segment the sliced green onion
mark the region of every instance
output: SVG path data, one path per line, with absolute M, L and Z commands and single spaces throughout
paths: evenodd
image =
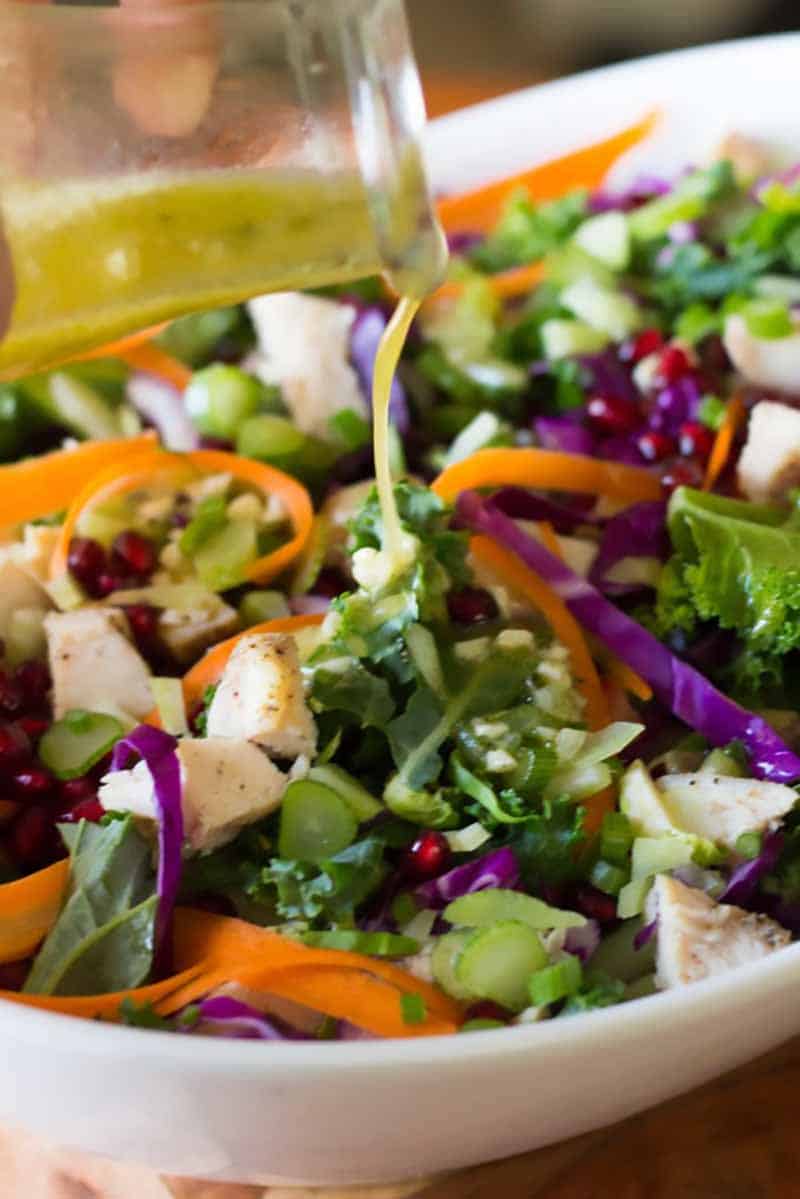
M 600 858 L 592 869 L 590 876 L 591 883 L 599 890 L 611 896 L 617 896 L 629 879 L 628 871 Z
M 755 338 L 767 340 L 777 340 L 792 335 L 795 330 L 786 303 L 776 300 L 763 299 L 749 302 L 741 311 L 749 332 Z
M 716 395 L 710 394 L 703 397 L 698 412 L 698 420 L 714 431 L 719 429 L 725 417 L 727 410 L 727 403 Z
M 627 215 L 613 211 L 596 215 L 585 220 L 573 236 L 573 240 L 583 251 L 615 271 L 623 270 L 628 264 L 630 257 L 630 234 Z
M 357 835 L 358 823 L 350 808 L 336 792 L 319 783 L 300 779 L 290 784 L 285 793 L 281 807 L 278 848 L 280 858 L 312 862 L 324 861 L 348 847 Z
M 253 416 L 242 423 L 237 432 L 236 449 L 239 454 L 268 462 L 279 464 L 301 453 L 306 445 L 306 436 L 287 418 L 266 414 Z
M 351 775 L 339 766 L 329 763 L 312 767 L 307 776 L 310 781 L 319 783 L 335 792 L 341 800 L 343 800 L 359 823 L 371 820 L 383 810 L 383 805 L 359 782 Z
M 181 553 L 187 557 L 191 557 L 207 540 L 227 525 L 227 498 L 223 495 L 211 495 L 202 500 L 197 506 L 191 519 L 181 535 L 179 542 Z
M 582 980 L 582 969 L 579 957 L 569 954 L 558 962 L 545 967 L 533 974 L 529 981 L 529 994 L 532 1003 L 537 1006 L 547 1006 L 575 994 L 580 988 Z
M 758 832 L 752 831 L 743 833 L 737 838 L 735 845 L 735 851 L 742 858 L 746 860 L 753 860 L 758 857 L 762 850 L 763 844 L 763 840 L 762 835 Z
M 517 920 L 536 930 L 566 929 L 586 925 L 586 919 L 578 913 L 555 908 L 535 897 L 513 890 L 496 888 L 487 889 L 462 896 L 449 904 L 443 914 L 448 923 L 474 928 L 486 927 L 502 921 Z
M 239 604 L 239 615 L 245 628 L 289 615 L 290 609 L 283 593 L 279 591 L 263 590 L 254 590 L 246 593 Z
M 634 833 L 632 825 L 627 816 L 620 812 L 609 812 L 604 816 L 601 828 L 600 841 L 600 854 L 601 858 L 617 866 L 625 866 L 634 840 Z
M 466 1021 L 459 1030 L 460 1033 L 466 1033 L 503 1028 L 507 1027 L 502 1021 L 486 1018 L 477 1018 Z
M 400 996 L 400 1002 L 402 1017 L 405 1024 L 410 1025 L 417 1025 L 425 1022 L 427 1015 L 427 1008 L 423 997 L 417 993 L 405 993 Z
M 41 738 L 38 748 L 38 755 L 46 767 L 60 780 L 69 780 L 83 776 L 110 751 L 123 734 L 124 729 L 120 721 L 107 714 L 76 709 L 66 713 L 64 717 L 53 723 Z
M 605 348 L 609 340 L 608 335 L 581 321 L 553 318 L 543 323 L 540 330 L 540 337 L 545 357 L 551 361 L 571 357 L 575 355 L 596 353 Z
M 685 309 L 677 319 L 674 330 L 675 336 L 681 340 L 695 345 L 711 334 L 721 332 L 722 324 L 721 317 L 708 305 L 702 302 L 695 302 Z
M 418 941 L 408 936 L 384 932 L 363 932 L 347 929 L 338 929 L 327 931 L 312 931 L 304 933 L 299 939 L 305 944 L 313 947 L 333 949 L 382 957 L 404 957 L 413 955 L 419 951 L 420 945 Z
M 260 552 L 257 526 L 255 522 L 242 520 L 228 522 L 209 537 L 193 555 L 193 564 L 199 578 L 206 586 L 215 591 L 225 591 L 244 581 L 247 566 L 257 558 Z
M 457 958 L 455 965 L 456 980 L 477 999 L 489 999 L 512 1011 L 522 1011 L 528 1004 L 528 981 L 532 973 L 547 965 L 547 955 L 537 932 L 522 922 L 513 920 L 498 923 L 472 933 Z
M 166 677 L 152 677 L 150 681 L 150 688 L 159 714 L 162 730 L 174 736 L 182 736 L 188 734 L 189 730 L 186 716 L 184 695 L 181 680 L 176 678 Z

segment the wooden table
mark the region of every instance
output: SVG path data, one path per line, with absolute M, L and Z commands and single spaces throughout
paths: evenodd
M 703 1088 L 615 1126 L 545 1149 L 436 1180 L 385 1188 L 320 1190 L 236 1186 L 158 1177 L 139 1168 L 117 1165 L 52 1150 L 21 1134 L 0 1135 L 0 1199 L 791 1199 L 800 1195 L 800 1133 L 798 1129 L 798 1096 L 800 1092 L 800 1041 L 796 1041 Z

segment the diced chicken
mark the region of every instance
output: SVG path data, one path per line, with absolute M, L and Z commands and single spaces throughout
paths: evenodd
M 44 620 L 50 668 L 53 684 L 53 707 L 57 719 L 73 708 L 114 714 L 123 713 L 137 720 L 142 719 L 154 706 L 150 685 L 150 668 L 130 640 L 127 621 L 121 609 L 110 608 L 86 608 L 66 613 L 50 613 Z
M 48 581 L 50 560 L 61 530 L 56 527 L 30 524 L 25 526 L 22 539 L 0 546 L 0 564 L 10 560 L 38 582 L 44 585 Z
M 732 905 L 719 904 L 702 892 L 665 875 L 660 875 L 655 880 L 647 902 L 646 920 L 657 920 L 656 984 L 662 989 L 701 980 L 764 957 L 789 943 L 792 935 L 775 921 L 761 914 L 751 913 Z
M 794 789 L 781 784 L 698 772 L 699 773 L 664 775 L 658 782 L 658 789 L 676 828 L 714 842 L 729 849 L 734 849 L 738 838 L 745 832 L 764 832 L 779 822 L 797 803 L 797 794 Z
M 288 292 L 258 297 L 247 305 L 256 330 L 260 353 L 247 364 L 265 381 L 280 384 L 283 398 L 296 425 L 305 433 L 323 437 L 329 435 L 329 419 L 342 410 L 350 409 L 367 416 L 368 407 L 356 374 L 349 360 L 350 335 L 356 312 L 352 307 L 322 298 Z
M 210 646 L 235 633 L 239 627 L 238 613 L 229 605 L 223 604 L 212 612 L 188 610 L 167 609 L 161 612 L 158 622 L 158 632 L 160 640 L 171 656 L 178 663 L 190 663 Z
M 723 339 L 725 348 L 735 368 L 749 383 L 770 390 L 796 394 L 800 388 L 800 327 L 795 326 L 795 332 L 784 337 L 769 339 L 756 338 L 751 334 L 743 317 L 736 313 L 726 318 Z
M 251 634 L 241 638 L 228 661 L 208 712 L 207 729 L 209 736 L 247 739 L 262 746 L 274 756 L 288 759 L 303 755 L 313 755 L 316 745 L 316 725 L 305 700 L 297 649 L 293 638 L 286 634 Z
M 210 737 L 180 740 L 176 751 L 179 759 L 182 789 L 182 807 L 186 844 L 194 851 L 208 851 L 227 843 L 245 826 L 263 818 L 279 806 L 287 784 L 287 778 L 258 747 L 247 741 Z M 152 779 L 146 763 L 140 762 L 130 770 L 115 772 L 104 777 L 99 788 L 99 800 L 106 810 L 127 811 L 146 819 L 156 819 Z
M 713 156 L 713 160 L 726 160 L 730 162 L 738 180 L 745 183 L 753 180 L 769 171 L 772 163 L 768 147 L 764 144 L 737 132 L 732 132 L 725 136 L 715 149 Z
M 46 591 L 34 577 L 14 561 L 8 558 L 0 563 L 0 638 L 7 641 L 15 613 L 24 610 L 45 612 L 52 608 L 52 602 Z
M 792 488 L 800 484 L 800 410 L 772 401 L 760 401 L 751 411 L 746 442 L 739 459 L 738 468 L 738 486 L 748 498 L 756 502 L 779 500 Z M 797 343 L 800 356 L 800 336 Z

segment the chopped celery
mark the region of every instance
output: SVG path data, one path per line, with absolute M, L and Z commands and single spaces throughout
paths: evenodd
M 180 679 L 168 677 L 153 677 L 150 681 L 150 688 L 158 711 L 162 729 L 173 736 L 179 736 L 186 735 L 189 731 L 186 715 L 182 684 Z
M 594 216 L 584 221 L 573 236 L 574 243 L 591 256 L 616 271 L 625 269 L 630 261 L 630 231 L 626 214 L 611 211 Z
M 208 538 L 193 554 L 193 564 L 198 577 L 206 586 L 215 591 L 224 591 L 243 582 L 246 576 L 246 568 L 259 556 L 258 531 L 255 522 L 239 520 L 228 522 Z
M 762 835 L 758 832 L 753 831 L 742 833 L 737 839 L 735 845 L 735 851 L 742 858 L 746 860 L 754 860 L 760 855 L 763 845 L 763 840 Z
M 304 550 L 302 557 L 291 582 L 290 592 L 292 596 L 304 595 L 313 590 L 314 586 L 325 563 L 325 559 L 332 540 L 333 532 L 332 523 L 326 515 L 319 513 L 313 517 L 311 534 Z
M 306 445 L 306 437 L 288 418 L 267 414 L 262 414 L 243 421 L 237 432 L 236 448 L 239 454 L 280 465 L 300 454 Z
M 537 1006 L 546 1006 L 566 998 L 576 993 L 580 988 L 582 980 L 582 967 L 578 957 L 567 953 L 560 961 L 536 971 L 529 980 L 529 994 L 531 1002 Z
M 574 282 L 562 292 L 561 303 L 578 318 L 592 328 L 616 341 L 623 340 L 641 327 L 643 320 L 640 308 L 629 296 L 598 283 L 588 276 Z
M 644 908 L 646 899 L 652 885 L 652 877 L 645 877 L 633 879 L 620 889 L 617 901 L 617 914 L 620 919 L 625 920 L 640 915 Z
M 445 832 L 444 835 L 452 852 L 457 853 L 472 853 L 491 839 L 492 834 L 477 821 L 460 829 Z
M 491 443 L 508 428 L 495 414 L 483 409 L 463 428 L 452 442 L 445 456 L 443 465 L 447 467 L 459 462 Z
M 350 846 L 357 835 L 358 822 L 344 799 L 328 786 L 307 780 L 300 780 L 290 784 L 285 793 L 281 809 L 278 848 L 280 857 L 311 862 L 322 862 Z
M 228 440 L 235 438 L 243 422 L 261 409 L 266 390 L 265 385 L 253 376 L 234 366 L 221 363 L 216 363 L 195 372 L 184 394 L 185 406 L 196 428 L 204 436 L 222 438 Z
M 66 713 L 61 719 L 53 723 L 42 736 L 38 748 L 39 757 L 46 767 L 60 780 L 69 780 L 83 776 L 99 761 L 105 756 L 124 732 L 122 724 L 115 718 L 106 714 L 76 709 Z
M 631 873 L 633 879 L 647 878 L 660 873 L 664 873 L 688 864 L 692 861 L 698 839 L 688 835 L 674 834 L 667 834 L 659 837 L 637 837 L 633 844 Z
M 267 590 L 251 590 L 244 595 L 239 605 L 239 615 L 245 628 L 290 615 L 289 606 L 282 592 Z
M 342 768 L 332 763 L 316 765 L 309 770 L 308 781 L 319 783 L 335 792 L 349 808 L 359 823 L 371 820 L 383 810 L 383 805 L 359 782 Z
M 625 919 L 619 927 L 603 939 L 591 959 L 591 969 L 603 972 L 628 984 L 653 970 L 656 942 L 655 935 L 637 949 L 634 943 L 644 927 L 642 919 L 637 917 L 633 919 Z M 621 908 L 623 896 L 621 892 L 619 902 Z M 639 884 L 628 884 L 632 887 Z M 650 889 L 648 881 L 646 889 Z
M 455 962 L 455 975 L 459 983 L 476 999 L 489 999 L 512 1011 L 522 1011 L 528 1004 L 528 981 L 533 973 L 548 964 L 547 954 L 537 932 L 521 921 L 509 920 L 478 930 L 470 935 Z
M 556 908 L 535 897 L 511 889 L 490 888 L 465 895 L 450 903 L 444 913 L 445 919 L 452 924 L 475 928 L 488 926 L 507 920 L 519 921 L 537 930 L 566 929 L 586 925 L 586 919 L 578 913 Z
M 465 946 L 473 934 L 468 930 L 458 930 L 444 935 L 436 940 L 431 959 L 431 967 L 434 978 L 438 984 L 446 993 L 460 1002 L 467 1002 L 475 996 L 459 979 L 456 972 L 457 963 Z
M 550 361 L 584 354 L 592 354 L 605 348 L 609 340 L 608 335 L 582 321 L 554 318 L 543 322 L 540 333 L 544 355 Z
M 600 840 L 600 857 L 617 866 L 624 866 L 627 862 L 634 838 L 633 828 L 627 816 L 620 812 L 609 812 L 604 816 L 601 827 Z
M 203 499 L 197 506 L 191 519 L 181 535 L 179 543 L 181 553 L 189 558 L 212 536 L 227 525 L 227 498 L 223 495 L 211 495 Z

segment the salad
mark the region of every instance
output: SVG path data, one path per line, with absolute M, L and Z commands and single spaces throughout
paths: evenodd
M 4 998 L 54 1011 L 180 1033 L 264 1039 L 349 1039 L 467 1032 L 565 1018 L 713 976 L 781 949 L 800 931 L 800 186 L 797 175 L 738 137 L 713 162 L 613 192 L 602 181 L 614 158 L 648 130 L 646 124 L 506 183 L 440 203 L 452 253 L 447 283 L 421 306 L 392 387 L 389 455 L 399 527 L 392 543 L 374 482 L 370 380 L 392 305 L 379 279 L 314 294 L 287 293 L 185 318 L 81 362 L 0 388 L 0 501 L 7 534 L 0 550 L 0 777 L 0 983 Z

